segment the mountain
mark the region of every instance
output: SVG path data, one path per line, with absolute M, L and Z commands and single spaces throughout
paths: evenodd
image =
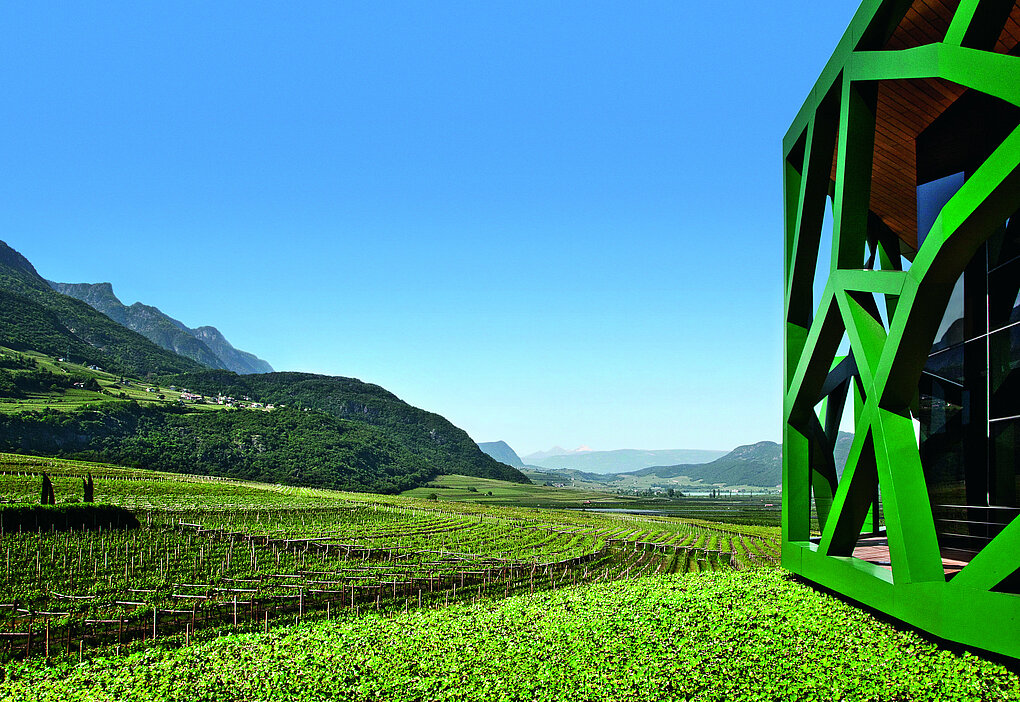
M 223 394 L 238 398 L 247 397 L 259 402 L 318 411 L 334 418 L 378 427 L 426 465 L 435 474 L 454 473 L 530 484 L 529 479 L 517 469 L 496 460 L 481 451 L 466 433 L 441 416 L 409 405 L 382 387 L 351 378 L 292 372 L 240 375 L 224 370 L 209 370 L 168 377 L 165 381 L 205 395 Z
M 200 369 L 199 363 L 162 348 L 139 334 L 119 324 L 86 303 L 53 290 L 27 259 L 0 240 L 0 301 L 4 323 L 0 328 L 0 344 L 20 350 L 30 349 L 54 356 L 70 356 L 75 360 L 101 366 L 114 372 L 131 374 L 143 377 L 150 373 L 177 373 Z
M 273 372 L 272 366 L 254 355 L 234 348 L 215 327 L 205 326 L 192 329 L 155 307 L 136 302 L 129 306 L 123 304 L 116 296 L 110 283 L 60 283 L 47 281 L 54 290 L 82 301 L 124 326 L 139 333 L 163 348 L 196 361 L 206 367 L 231 370 L 240 374 Z
M 237 349 L 230 344 L 217 328 L 210 326 L 204 326 L 186 330 L 197 339 L 205 343 L 225 365 L 226 369 L 242 374 L 270 373 L 274 371 L 270 364 L 251 353 Z
M 655 466 L 631 473 L 639 476 L 654 475 L 664 478 L 686 476 L 693 480 L 701 480 L 704 484 L 743 485 L 766 487 L 775 487 L 781 483 L 782 471 L 781 445 L 771 441 L 764 441 L 749 445 L 739 446 L 729 453 L 713 461 L 707 463 L 666 466 Z
M 763 441 L 754 444 L 740 446 L 724 456 L 708 463 L 650 467 L 628 474 L 639 476 L 654 475 L 663 478 L 686 476 L 693 480 L 699 480 L 708 485 L 744 485 L 760 487 L 777 487 L 782 481 L 782 445 L 769 441 Z M 837 474 L 841 476 L 853 437 L 851 433 L 839 432 L 834 452 Z
M 24 257 L 0 241 L 0 344 L 16 350 L 72 359 L 59 365 L 33 354 L 0 354 L 0 397 L 18 402 L 29 391 L 36 409 L 19 407 L 17 412 L 0 411 L 0 450 L 83 458 L 192 474 L 220 475 L 274 483 L 379 492 L 400 492 L 424 484 L 439 474 L 454 473 L 530 484 L 525 474 L 484 454 L 466 433 L 441 416 L 412 406 L 380 387 L 353 379 L 297 373 L 237 374 L 227 369 L 203 369 L 199 362 L 167 350 L 82 301 L 55 290 Z M 148 331 L 170 345 L 245 363 L 247 371 L 265 362 L 231 347 L 214 327 L 191 330 L 151 306 L 120 304 L 109 284 L 82 284 L 71 291 L 107 308 L 118 319 L 142 321 Z M 166 398 L 162 390 L 173 384 L 207 396 L 249 397 L 245 409 L 210 404 L 201 398 Z M 159 388 L 147 387 L 144 398 L 130 397 L 124 390 L 142 385 L 137 379 L 160 377 Z M 66 393 L 76 394 L 78 402 L 67 402 Z M 106 371 L 84 368 L 84 364 L 101 366 Z
M 538 462 L 544 459 L 557 456 L 563 456 L 588 452 L 592 450 L 588 447 L 583 445 L 575 449 L 570 450 L 555 446 L 546 451 L 540 451 L 527 455 L 523 459 L 528 465 L 538 465 Z
M 573 452 L 569 454 L 535 458 L 535 453 L 524 459 L 530 465 L 553 469 L 569 469 L 592 473 L 604 474 L 629 472 L 652 466 L 659 466 L 683 463 L 688 464 L 704 463 L 725 455 L 725 451 L 686 449 L 649 450 L 627 449 L 610 451 L 595 451 Z
M 507 444 L 503 441 L 498 441 L 494 442 L 488 442 L 478 443 L 478 447 L 485 453 L 500 462 L 519 469 L 525 467 L 524 463 L 515 451 Z
M 232 409 L 195 411 L 169 405 L 145 405 L 129 402 L 109 402 L 86 409 L 66 412 L 42 412 L 0 413 L 0 450 L 41 455 L 56 455 L 187 474 L 212 475 L 263 482 L 333 489 L 395 493 L 426 484 L 438 472 L 433 464 L 416 454 L 387 430 L 362 423 L 342 420 L 317 412 L 306 412 L 296 408 L 280 408 L 270 411 Z

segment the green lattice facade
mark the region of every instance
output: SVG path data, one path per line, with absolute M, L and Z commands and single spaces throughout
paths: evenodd
M 867 0 L 858 11 L 784 140 L 785 240 L 783 506 L 783 565 L 797 574 L 943 638 L 1020 658 L 1020 451 L 1020 195 L 1020 61 L 1016 34 L 1020 3 L 997 0 Z M 839 450 L 841 428 L 853 430 L 845 463 Z

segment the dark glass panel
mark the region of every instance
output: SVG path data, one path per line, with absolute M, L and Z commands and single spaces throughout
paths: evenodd
M 964 293 L 964 278 L 962 274 L 955 285 L 932 347 L 932 353 L 949 348 L 964 341 L 964 316 L 965 312 Z
M 991 423 L 990 452 L 991 487 L 990 494 L 992 505 L 1003 507 L 1019 507 L 1017 497 L 1020 492 L 1020 447 L 1016 441 L 1020 432 L 1020 419 L 1010 419 Z
M 990 324 L 992 330 L 1020 321 L 1020 257 L 996 269 L 989 274 L 989 295 L 988 299 Z
M 1007 224 L 992 236 L 987 242 L 988 262 L 989 270 L 992 270 L 1020 256 L 1020 213 L 1015 213 L 1009 220 Z
M 1020 324 L 993 333 L 988 337 L 989 355 L 990 391 L 991 391 L 990 406 L 991 418 L 995 419 L 1020 415 Z
M 961 389 L 964 381 L 964 350 L 962 344 L 952 348 L 932 354 L 928 359 L 924 368 L 924 372 L 952 382 Z

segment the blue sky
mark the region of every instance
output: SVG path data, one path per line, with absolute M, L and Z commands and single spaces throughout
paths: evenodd
M 856 2 L 694 3 L 657 2 L 4 3 L 0 8 L 1 238 L 27 256 L 45 277 L 63 282 L 112 282 L 121 300 L 155 305 L 189 325 L 215 324 L 237 347 L 257 353 L 279 369 L 345 375 L 380 384 L 413 404 L 441 413 L 480 441 L 504 439 L 523 455 L 555 444 L 596 448 L 727 448 L 781 435 L 781 138 L 856 9 Z

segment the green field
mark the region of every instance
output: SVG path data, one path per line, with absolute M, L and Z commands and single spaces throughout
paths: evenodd
M 434 494 L 438 501 L 458 501 L 489 505 L 558 508 L 580 507 L 595 503 L 613 507 L 637 504 L 635 498 L 615 496 L 602 492 L 531 485 L 514 484 L 496 480 L 458 475 L 441 475 L 425 486 L 404 492 L 404 496 L 425 499 Z
M 81 477 L 94 476 L 96 501 L 132 509 L 142 526 L 131 530 L 9 532 L 0 536 L 0 699 L 408 699 L 948 699 L 1015 699 L 1018 676 L 984 659 L 951 653 L 793 581 L 777 570 L 779 530 L 769 526 L 727 524 L 701 519 L 577 510 L 577 492 L 451 476 L 401 497 L 331 491 L 147 471 L 93 463 L 0 454 L 0 507 L 38 501 L 43 470 L 51 476 L 58 505 L 81 499 Z

